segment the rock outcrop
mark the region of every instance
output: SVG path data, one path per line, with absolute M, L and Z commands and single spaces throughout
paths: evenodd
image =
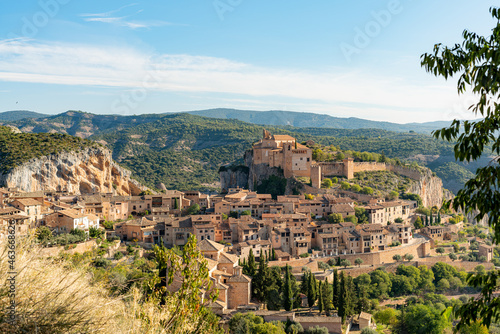
M 66 191 L 76 194 L 86 194 L 99 192 L 104 193 L 113 193 L 117 195 L 137 195 L 147 188 L 131 178 L 131 172 L 121 167 L 113 161 L 111 152 L 105 148 L 88 148 L 78 152 L 63 152 L 56 154 L 32 159 L 0 175 L 0 186 L 15 188 L 28 192 L 44 190 L 45 191 Z
M 421 175 L 420 178 L 416 179 L 407 192 L 418 194 L 422 198 L 423 206 L 428 207 L 436 206 L 441 207 L 443 200 L 452 198 L 452 194 L 448 191 L 443 188 L 443 183 L 441 179 L 433 174 L 431 170 L 427 168 L 423 168 L 420 172 Z

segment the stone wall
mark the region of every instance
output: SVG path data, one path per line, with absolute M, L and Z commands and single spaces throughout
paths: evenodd
M 39 255 L 45 257 L 53 257 L 58 256 L 60 252 L 71 254 L 78 253 L 82 253 L 93 250 L 93 249 L 97 248 L 97 243 L 93 239 L 88 241 L 76 244 L 76 248 L 66 249 L 65 250 L 65 246 L 50 247 L 42 248 L 40 250 Z M 72 247 L 72 245 L 69 246 Z

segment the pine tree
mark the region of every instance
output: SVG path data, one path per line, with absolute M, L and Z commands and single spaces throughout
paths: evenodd
M 320 313 L 320 316 L 324 309 L 323 292 L 323 286 L 321 281 L 319 281 L 318 290 L 318 303 L 319 315 Z
M 333 292 L 332 295 L 332 302 L 333 308 L 338 310 L 339 302 L 339 290 L 340 292 L 339 285 L 338 272 L 336 268 L 334 271 L 334 272 L 332 288 Z
M 287 264 L 286 269 L 285 278 L 283 294 L 283 305 L 286 311 L 291 311 L 293 307 L 293 293 L 292 289 L 290 273 L 289 267 Z

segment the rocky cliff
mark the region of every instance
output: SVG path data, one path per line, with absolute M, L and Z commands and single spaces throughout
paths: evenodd
M 443 188 L 443 183 L 441 179 L 433 174 L 431 170 L 427 168 L 423 168 L 420 173 L 421 173 L 420 178 L 413 183 L 407 192 L 418 194 L 422 198 L 423 206 L 428 207 L 436 206 L 441 207 L 444 199 L 449 199 L 453 196 L 451 193 Z
M 136 195 L 147 188 L 131 178 L 131 172 L 121 167 L 113 161 L 111 153 L 107 148 L 87 148 L 78 152 L 65 152 L 31 159 L 19 166 L 0 174 L 0 185 L 6 187 L 14 187 L 27 192 L 44 190 L 65 191 L 76 194 L 87 194 L 96 192 L 109 193 L 120 195 Z

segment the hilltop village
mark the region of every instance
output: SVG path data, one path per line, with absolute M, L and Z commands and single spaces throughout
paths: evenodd
M 271 311 L 252 297 L 252 277 L 243 271 L 248 262 L 267 261 L 269 266 L 290 267 L 291 274 L 300 279 L 305 271 L 313 273 L 318 280 L 332 282 L 334 273 L 329 269 L 333 266 L 353 277 L 368 273 L 381 266 L 392 268 L 405 260 L 417 266 L 445 262 L 455 267 L 470 270 L 481 262 L 485 267 L 492 268 L 493 246 L 483 238 L 465 234 L 463 216 L 433 207 L 425 208 L 416 196 L 412 200 L 377 196 L 348 191 L 334 185 L 327 191 L 322 186 L 328 177 L 339 177 L 348 181 L 358 172 L 389 170 L 410 178 L 418 178 L 417 172 L 412 169 L 380 163 L 354 162 L 351 157 L 339 162 L 317 162 L 312 159 L 312 149 L 296 142 L 294 137 L 273 135 L 264 130 L 263 139 L 254 144 L 252 149 L 253 165 L 282 169 L 285 178 L 307 177 L 311 179 L 303 194 L 275 196 L 237 187 L 227 189 L 227 193 L 209 195 L 194 191 L 184 192 L 166 189 L 156 194 L 146 191 L 137 196 L 118 196 L 112 193 L 76 194 L 49 191 L 27 192 L 4 188 L 0 189 L 0 237 L 5 238 L 8 234 L 8 226 L 14 224 L 17 236 L 27 235 L 40 228 L 48 229 L 55 236 L 68 234 L 80 230 L 91 236 L 99 231 L 107 240 L 116 240 L 116 246 L 107 254 L 110 259 L 122 247 L 139 244 L 146 252 L 156 244 L 182 248 L 192 234 L 196 237 L 199 249 L 207 260 L 210 276 L 218 291 L 218 299 L 210 306 L 216 314 L 229 318 L 237 311 L 252 310 L 267 321 L 293 319 L 301 323 L 304 328 L 317 325 L 326 327 L 330 333 L 342 333 L 343 318 L 336 316 L 304 316 L 291 312 Z M 453 242 L 468 250 L 477 249 L 479 261 L 455 261 L 452 251 L 441 251 L 443 245 L 450 246 Z M 362 311 L 347 320 L 348 326 L 367 327 L 375 326 L 370 313 Z M 95 242 L 81 241 L 78 249 L 85 250 L 96 246 Z M 62 246 L 50 245 L 46 249 L 53 255 L 62 250 Z

